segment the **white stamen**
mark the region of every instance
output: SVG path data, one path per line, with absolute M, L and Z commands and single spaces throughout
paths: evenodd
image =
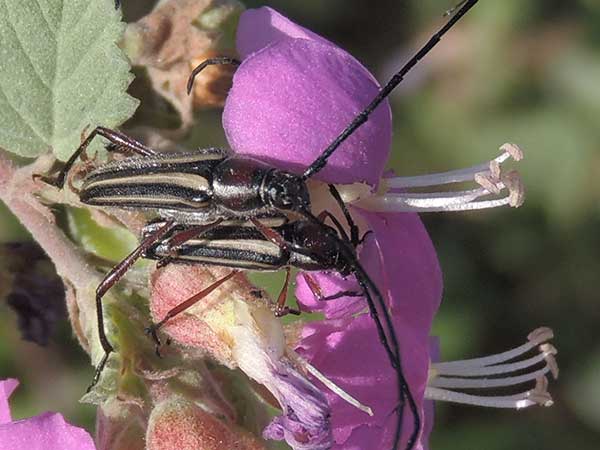
M 287 352 L 289 357 L 293 359 L 298 365 L 312 375 L 343 400 L 358 409 L 364 412 L 370 416 L 373 416 L 373 412 L 371 408 L 363 404 L 346 392 L 323 374 L 293 350 L 288 350 Z
M 488 366 L 511 360 L 550 340 L 554 337 L 553 332 L 549 327 L 539 327 L 528 335 L 528 342 L 511 350 L 486 357 L 454 361 L 450 362 L 436 363 L 431 366 L 435 369 L 445 373 L 446 368 L 456 367 L 475 367 Z M 456 373 L 451 374 L 456 375 Z
M 469 368 L 469 374 L 473 376 L 498 375 L 499 374 L 512 372 L 525 369 L 541 362 L 546 358 L 545 352 L 540 353 L 540 354 L 519 362 L 506 364 L 500 364 L 487 367 L 484 366 L 480 367 L 474 366 Z M 449 367 L 443 370 L 445 376 L 455 375 L 459 376 L 464 374 L 464 367 L 459 367 L 455 368 Z M 434 370 L 439 370 L 437 366 Z
M 499 175 L 500 169 L 500 165 L 511 158 L 517 162 L 523 160 L 523 151 L 515 144 L 506 143 L 499 148 L 503 152 L 497 157 L 489 162 L 466 168 L 435 174 L 410 177 L 397 177 L 386 179 L 389 188 L 394 189 L 401 189 L 415 187 L 424 187 L 470 181 L 478 174 L 489 172 L 494 175 Z
M 464 389 L 471 388 L 487 388 L 509 386 L 520 384 L 536 379 L 544 375 L 550 371 L 550 367 L 546 366 L 543 368 L 523 375 L 511 377 L 495 378 L 461 378 L 437 377 L 429 382 L 428 386 L 447 388 L 460 388 Z M 468 376 L 471 376 L 470 372 Z
M 536 380 L 537 385 L 544 386 L 544 390 L 539 389 L 538 387 L 518 394 L 507 396 L 499 396 L 489 397 L 472 395 L 431 387 L 427 387 L 425 391 L 425 398 L 432 400 L 443 401 L 487 407 L 500 408 L 520 409 L 536 405 L 544 406 L 548 407 L 553 405 L 553 401 L 550 395 L 545 389 L 548 381 L 544 378 Z
M 520 148 L 514 144 L 505 144 L 499 149 L 503 152 L 496 158 L 487 163 L 474 166 L 469 168 L 428 175 L 413 177 L 396 177 L 383 180 L 388 192 L 359 196 L 353 204 L 372 211 L 389 212 L 419 212 L 464 211 L 497 207 L 507 205 L 514 207 L 518 207 L 522 205 L 524 198 L 524 189 L 517 171 L 502 172 L 501 164 L 511 158 L 518 162 L 524 157 Z M 477 187 L 469 190 L 447 191 L 438 191 L 433 187 L 466 182 L 474 183 Z M 411 188 L 434 188 L 429 192 L 409 192 Z
M 558 350 L 546 341 L 553 337 L 552 329 L 541 327 L 528 335 L 528 342 L 514 349 L 487 357 L 450 362 L 431 364 L 428 383 L 425 395 L 429 399 L 501 408 L 522 408 L 534 405 L 550 406 L 553 400 L 547 390 L 548 383 L 545 375 L 551 373 L 554 378 L 558 378 L 558 368 L 555 358 Z M 515 387 L 534 380 L 537 382 L 535 388 L 510 395 L 499 396 L 486 394 L 480 395 L 462 392 L 463 389 L 480 390 L 502 387 Z M 514 362 L 507 362 L 524 355 L 537 347 L 539 354 Z M 510 376 L 499 376 L 506 374 Z

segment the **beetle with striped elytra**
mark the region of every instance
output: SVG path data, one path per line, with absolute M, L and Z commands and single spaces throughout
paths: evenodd
M 92 131 L 66 164 L 55 183 L 62 187 L 68 170 L 93 139 L 99 135 L 109 140 L 111 150 L 135 152 L 144 158 L 132 158 L 102 166 L 85 178 L 80 197 L 83 202 L 92 205 L 152 210 L 165 220 L 163 225 L 146 235 L 139 247 L 127 258 L 112 270 L 98 288 L 96 298 L 100 338 L 105 354 L 96 374 L 95 381 L 113 348 L 106 337 L 103 326 L 101 299 L 108 289 L 116 283 L 133 263 L 155 245 L 163 243 L 178 226 L 184 225 L 185 229 L 178 234 L 181 247 L 187 243 L 182 236 L 190 239 L 219 228 L 227 221 L 246 223 L 256 227 L 266 240 L 281 244 L 281 233 L 297 230 L 297 224 L 319 226 L 329 233 L 330 228 L 315 219 L 311 211 L 310 197 L 305 182 L 324 167 L 328 159 L 350 135 L 364 123 L 375 109 L 402 80 L 404 76 L 477 1 L 462 2 L 459 10 L 437 34 L 389 81 L 372 101 L 300 176 L 273 168 L 257 160 L 231 155 L 218 149 L 208 149 L 192 154 L 161 156 L 153 150 L 117 131 L 99 127 Z M 342 241 L 334 230 L 336 238 L 325 238 L 320 242 L 336 247 L 344 256 L 346 264 L 355 263 L 355 273 L 361 271 L 355 258 L 347 256 L 349 244 Z M 204 67 L 211 64 L 238 64 L 234 59 L 222 58 L 206 61 L 193 72 L 189 82 Z M 404 380 L 400 368 L 399 353 L 396 349 L 388 352 L 392 366 L 397 370 L 399 380 Z M 383 333 L 382 342 L 386 349 L 391 348 L 387 338 L 396 337 L 390 321 L 387 333 Z M 379 312 L 373 307 L 371 311 L 374 319 L 379 320 L 377 314 L 386 314 L 384 300 L 380 299 Z M 411 400 L 410 390 L 400 381 L 398 394 Z M 415 434 L 420 430 L 419 416 L 415 414 Z M 291 213 L 298 220 L 286 228 Z M 374 286 L 369 277 L 364 273 L 369 285 Z M 301 255 L 302 246 L 297 246 L 296 252 Z

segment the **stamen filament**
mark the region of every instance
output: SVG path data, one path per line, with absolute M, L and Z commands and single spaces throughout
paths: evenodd
M 479 173 L 491 172 L 495 172 L 498 166 L 510 158 L 519 161 L 523 158 L 523 154 L 520 148 L 514 144 L 504 144 L 500 149 L 503 153 L 491 161 L 467 168 L 448 171 L 440 173 L 420 176 L 402 177 L 397 177 L 385 179 L 390 189 L 402 189 L 416 187 L 423 187 L 450 184 L 468 181 L 472 181 L 475 175 Z
M 432 400 L 466 404 L 477 406 L 500 408 L 520 409 L 536 405 L 547 406 L 551 406 L 553 402 L 549 394 L 538 393 L 535 388 L 515 395 L 507 396 L 486 397 L 468 394 L 430 387 L 427 387 L 425 391 L 425 398 Z
M 447 370 L 453 367 L 466 367 L 473 366 L 477 367 L 488 366 L 511 360 L 533 349 L 554 337 L 553 332 L 550 328 L 544 327 L 540 327 L 528 335 L 528 342 L 516 348 L 500 353 L 484 357 L 431 364 L 436 371 L 446 373 Z
M 519 362 L 507 364 L 503 364 L 486 367 L 477 367 L 469 368 L 469 376 L 500 375 L 498 374 L 508 373 L 524 369 L 535 365 L 543 361 L 547 356 L 543 353 L 540 354 Z M 464 375 L 465 369 L 464 367 L 458 367 L 453 370 L 450 368 L 443 369 L 444 376 L 459 375 Z M 432 364 L 432 369 L 437 371 L 438 367 L 434 364 Z
M 461 388 L 465 389 L 476 388 L 491 388 L 507 386 L 511 386 L 524 383 L 528 381 L 535 380 L 549 372 L 550 372 L 550 368 L 546 366 L 543 368 L 520 376 L 497 378 L 461 378 L 437 377 L 430 381 L 428 385 L 433 387 L 450 388 Z
M 382 196 L 373 196 L 360 201 L 358 205 L 359 206 L 369 210 L 383 212 L 438 212 L 465 211 L 492 208 L 511 204 L 510 196 L 499 199 L 492 200 L 474 201 L 475 199 L 493 194 L 483 189 L 477 189 L 475 190 L 444 193 L 446 192 L 440 192 L 429 194 L 397 194 L 389 193 Z
M 316 378 L 334 393 L 340 397 L 340 398 L 356 408 L 364 412 L 370 416 L 374 415 L 372 410 L 373 409 L 365 405 L 342 389 L 296 352 L 292 350 L 288 350 L 288 356 L 292 359 L 301 367 Z

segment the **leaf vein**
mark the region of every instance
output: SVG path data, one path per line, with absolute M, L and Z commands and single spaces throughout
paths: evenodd
M 10 16 L 7 15 L 6 22 L 11 30 L 12 30 L 18 44 L 23 54 L 27 59 L 31 67 L 33 72 L 39 80 L 42 85 L 51 92 L 52 92 L 51 86 L 45 82 L 41 75 L 37 70 L 35 66 L 32 58 L 26 50 L 24 45 L 19 35 L 15 26 L 12 21 Z
M 0 93 L 6 101 L 6 103 L 16 114 L 21 120 L 31 131 L 35 136 L 43 142 L 47 144 L 47 140 L 42 136 L 40 132 L 36 130 L 33 126 L 23 115 L 12 103 L 9 97 L 5 94 L 3 89 L 0 88 Z
M 35 2 L 37 6 L 40 11 L 40 14 L 47 26 L 50 32 L 55 40 L 56 42 L 57 30 L 51 24 L 50 22 L 46 16 L 40 3 L 39 0 L 35 0 Z

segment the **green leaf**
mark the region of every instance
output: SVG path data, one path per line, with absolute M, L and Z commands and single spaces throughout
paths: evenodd
M 88 125 L 94 127 L 99 124 L 109 127 L 116 126 L 131 116 L 137 106 L 137 101 L 124 92 L 132 79 L 128 63 L 116 43 L 121 37 L 124 27 L 112 0 L 0 0 L 0 147 L 24 157 L 35 157 L 51 149 L 59 159 L 66 160 L 79 145 L 81 133 Z
M 123 227 L 119 227 L 109 228 L 101 226 L 92 218 L 89 210 L 78 208 L 72 208 L 68 210 L 68 218 L 69 228 L 75 240 L 87 251 L 93 253 L 102 258 L 112 261 L 117 262 L 121 260 L 133 250 L 138 244 L 138 240 L 133 234 Z

